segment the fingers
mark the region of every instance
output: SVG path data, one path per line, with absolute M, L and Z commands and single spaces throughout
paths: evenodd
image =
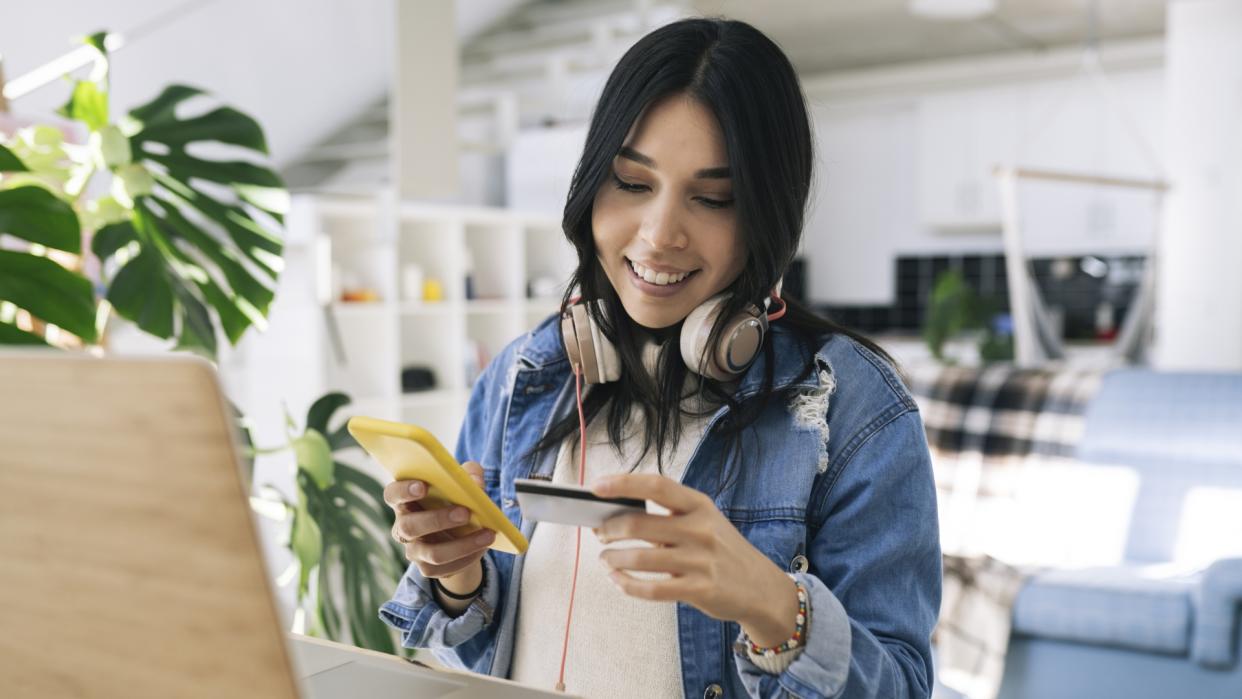
M 592 491 L 597 495 L 603 497 L 627 497 L 654 501 L 675 513 L 685 513 L 711 503 L 710 498 L 700 492 L 659 474 L 644 474 L 626 473 L 599 479 L 592 484 Z
M 614 548 L 603 551 L 599 558 L 612 570 L 635 571 L 662 572 L 679 575 L 694 571 L 701 567 L 698 558 L 683 550 L 668 548 L 634 547 L 636 548 Z
M 478 462 L 470 461 L 462 463 L 462 467 L 469 473 L 472 478 L 480 488 L 484 488 L 484 472 L 482 467 Z
M 425 577 L 434 578 L 444 578 L 458 573 L 472 565 L 484 555 L 495 539 L 495 531 L 483 529 L 464 536 L 429 544 L 426 539 L 413 541 L 405 546 L 406 558 L 416 564 Z
M 417 480 L 398 480 L 387 484 L 383 490 L 383 496 L 386 503 L 395 510 L 400 511 L 400 507 L 422 499 L 426 494 L 426 486 L 424 482 Z
M 423 498 L 427 492 L 426 484 L 420 480 L 408 479 L 406 480 L 397 480 L 387 484 L 383 490 L 383 496 L 385 501 L 390 507 L 399 512 L 406 506 Z M 484 472 L 483 468 L 478 462 L 468 461 L 461 465 L 467 471 L 473 481 L 481 488 L 485 488 Z
M 711 543 L 701 528 L 692 526 L 691 522 L 682 517 L 636 513 L 628 513 L 614 516 L 605 521 L 595 532 L 600 541 L 604 543 L 623 540 L 636 539 L 644 540 L 652 543 L 702 548 Z
M 491 530 L 483 529 L 465 536 L 441 543 L 423 543 L 419 552 L 420 561 L 430 564 L 443 566 L 480 553 L 486 550 L 495 541 L 495 533 Z
M 394 524 L 393 531 L 399 538 L 407 540 L 414 540 L 429 535 L 458 527 L 469 521 L 470 511 L 466 507 L 455 506 L 449 507 L 399 513 Z
M 701 582 L 694 576 L 675 577 L 664 580 L 647 580 L 633 577 L 620 570 L 614 570 L 608 575 L 612 582 L 625 594 L 632 597 L 654 601 L 680 601 L 700 598 L 706 591 Z

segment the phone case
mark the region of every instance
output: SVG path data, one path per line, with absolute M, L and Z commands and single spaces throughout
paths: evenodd
M 427 483 L 427 494 L 420 500 L 430 509 L 454 504 L 466 507 L 473 513 L 469 521 L 448 531 L 455 536 L 463 536 L 484 527 L 496 531 L 496 538 L 489 548 L 514 554 L 524 553 L 529 544 L 522 534 L 431 433 L 417 426 L 356 415 L 348 421 L 347 428 L 363 448 L 369 453 L 397 480 L 416 479 Z

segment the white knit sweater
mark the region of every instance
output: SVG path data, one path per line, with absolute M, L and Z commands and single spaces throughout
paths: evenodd
M 582 529 L 579 569 L 565 667 L 566 692 L 587 697 L 673 697 L 683 695 L 675 603 L 643 600 L 626 595 L 610 581 L 599 554 L 606 548 L 649 547 L 649 542 L 634 540 L 601 544 L 590 529 Z M 539 523 L 531 540 L 522 574 L 511 680 L 551 690 L 558 681 L 575 556 L 577 527 L 552 523 Z M 641 410 L 635 409 L 627 426 L 620 456 L 608 441 L 606 416 L 602 411 L 587 429 L 586 485 L 606 473 L 657 473 L 657 462 L 654 448 L 640 461 L 643 421 Z M 678 482 L 710 419 L 710 414 L 702 417 L 682 416 L 682 431 L 675 449 L 665 451 L 663 474 Z M 552 482 L 578 485 L 578 433 L 574 433 L 560 446 Z M 761 668 L 779 673 L 797 653 L 785 653 L 777 658 L 763 658 Z M 682 403 L 690 412 L 705 412 L 698 398 L 692 395 Z M 649 344 L 643 352 L 647 365 L 653 367 L 656 346 Z M 663 578 L 665 574 L 634 571 L 633 577 Z M 648 512 L 665 513 L 659 506 L 649 503 Z M 686 393 L 693 393 L 694 376 L 688 378 Z

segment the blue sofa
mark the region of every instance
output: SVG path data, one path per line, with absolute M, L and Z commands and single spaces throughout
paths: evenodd
M 1239 657 L 1242 620 L 1242 374 L 1168 373 L 1128 368 L 1107 373 L 1086 410 L 1083 433 L 1074 458 L 1083 465 L 1131 471 L 1135 486 L 1121 564 L 1044 572 L 1031 579 L 1018 594 L 1000 696 L 1004 699 L 1149 698 L 1242 699 L 1242 662 Z

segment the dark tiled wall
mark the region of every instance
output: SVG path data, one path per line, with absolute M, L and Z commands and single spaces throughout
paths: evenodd
M 992 299 L 1005 314 L 1009 308 L 1006 272 L 1003 255 L 965 255 L 912 256 L 900 257 L 896 260 L 896 292 L 894 304 L 869 306 L 839 305 L 818 305 L 817 309 L 843 325 L 865 332 L 919 333 L 922 328 L 931 291 L 938 276 L 949 269 L 958 271 L 979 296 Z M 1119 326 L 1133 299 L 1145 264 L 1143 256 L 1079 256 L 1055 258 L 1035 258 L 1031 260 L 1032 269 L 1046 304 L 1051 308 L 1062 308 L 1064 313 L 1064 333 L 1067 339 L 1087 339 L 1096 337 L 1096 315 L 1102 301 L 1112 305 L 1114 325 Z

